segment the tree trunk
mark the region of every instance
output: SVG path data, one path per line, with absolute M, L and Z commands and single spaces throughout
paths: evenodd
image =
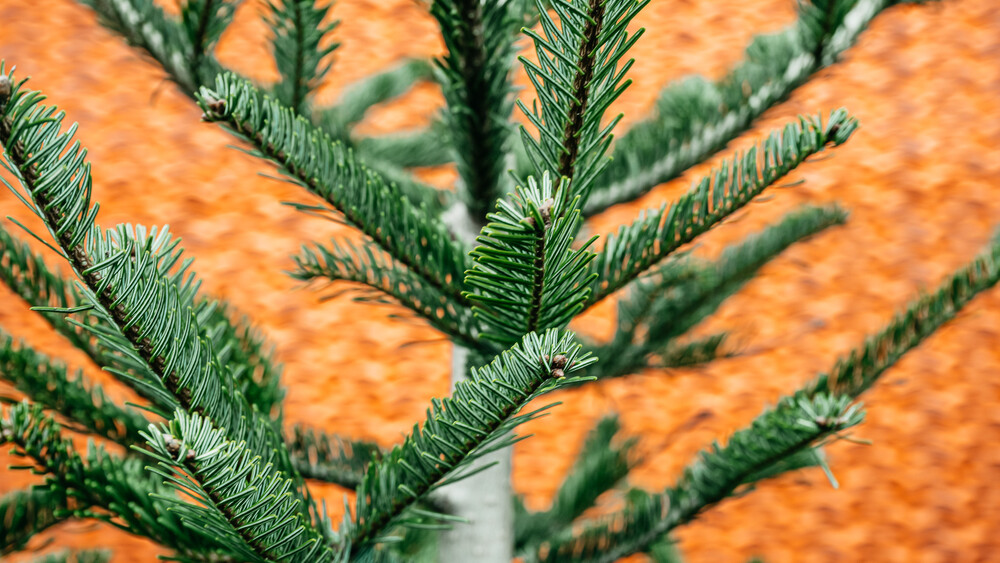
M 467 519 L 470 523 L 455 523 L 451 530 L 443 532 L 439 537 L 439 563 L 509 563 L 513 558 L 513 514 L 512 491 L 510 478 L 512 467 L 512 448 L 505 448 L 485 456 L 477 462 L 478 466 L 496 462 L 495 466 L 442 490 L 441 494 L 450 512 L 455 515 Z M 452 364 L 452 387 L 467 376 L 467 363 L 468 351 L 456 345 L 453 349 Z
M 441 490 L 439 496 L 451 514 L 467 519 L 469 523 L 454 523 L 451 530 L 443 532 L 439 538 L 438 563 L 510 563 L 513 558 L 513 513 L 512 490 L 510 478 L 512 469 L 512 448 L 508 447 L 485 456 L 477 462 L 477 466 L 496 463 L 493 467 Z M 450 210 L 445 219 L 456 235 L 467 241 L 472 241 L 479 232 L 480 226 L 469 214 L 465 206 L 457 205 Z M 451 375 L 451 390 L 468 376 L 469 350 L 453 344 Z

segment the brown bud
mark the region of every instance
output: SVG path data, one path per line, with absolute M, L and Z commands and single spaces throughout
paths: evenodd
M 174 437 L 170 437 L 165 440 L 166 449 L 169 453 L 176 456 L 179 452 L 181 447 L 181 442 Z
M 9 77 L 5 75 L 0 75 L 0 103 L 5 103 L 10 96 L 12 92 L 12 83 Z
M 839 124 L 834 124 L 828 131 L 826 136 L 827 140 L 826 142 L 828 145 L 836 142 L 835 137 L 839 131 Z
M 225 112 L 226 104 L 225 100 L 213 99 L 206 100 L 206 106 L 207 112 L 201 117 L 205 122 L 215 117 L 221 116 Z
M 186 452 L 185 461 L 188 462 L 193 462 L 197 456 L 196 452 L 193 450 L 189 450 Z
M 551 223 L 551 211 L 554 204 L 554 200 L 549 197 L 539 208 L 539 210 L 545 226 L 549 226 Z
M 567 356 L 560 354 L 555 356 L 552 360 L 551 367 L 559 369 L 563 369 L 567 366 L 568 360 Z
M 551 376 L 557 379 L 561 379 L 565 377 L 565 374 L 563 370 L 558 368 L 556 368 L 551 370 Z

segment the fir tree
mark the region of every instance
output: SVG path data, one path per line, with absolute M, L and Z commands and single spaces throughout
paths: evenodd
M 392 300 L 420 316 L 455 343 L 454 393 L 433 402 L 402 443 L 388 451 L 326 430 L 284 424 L 280 375 L 265 338 L 227 304 L 204 293 L 177 240 L 164 228 L 131 225 L 101 226 L 91 192 L 90 163 L 64 116 L 5 62 L 0 67 L 0 144 L 12 191 L 44 224 L 48 232 L 27 232 L 65 261 L 72 274 L 51 265 L 6 228 L 0 228 L 0 279 L 76 347 L 143 398 L 142 406 L 114 403 L 99 387 L 6 334 L 0 334 L 0 376 L 28 398 L 4 397 L 0 439 L 45 478 L 43 484 L 0 497 L 0 554 L 20 550 L 36 534 L 69 518 L 97 519 L 165 546 L 178 561 L 404 561 L 418 559 L 500 561 L 610 561 L 639 552 L 661 561 L 676 560 L 670 534 L 715 504 L 786 472 L 826 466 L 822 448 L 864 420 L 859 397 L 897 361 L 1000 278 L 1000 237 L 934 291 L 922 296 L 825 372 L 763 411 L 749 426 L 708 447 L 666 491 L 631 490 L 621 511 L 597 519 L 583 516 L 600 495 L 624 482 L 636 462 L 634 438 L 622 438 L 613 416 L 595 426 L 547 512 L 530 512 L 510 492 L 507 470 L 517 427 L 550 409 L 525 410 L 534 399 L 556 390 L 655 367 L 703 364 L 726 353 L 724 333 L 694 340 L 685 336 L 784 248 L 847 220 L 838 206 L 805 207 L 707 261 L 679 251 L 817 155 L 847 142 L 859 123 L 844 110 L 801 118 L 718 167 L 676 200 L 646 212 L 613 234 L 586 237 L 584 218 L 637 197 L 714 154 L 819 69 L 834 63 L 874 17 L 894 3 L 886 0 L 815 0 L 798 2 L 799 19 L 785 31 L 755 38 L 741 63 L 718 82 L 692 78 L 664 89 L 656 114 L 613 141 L 613 103 L 628 86 L 629 50 L 642 33 L 629 25 L 649 0 L 531 1 L 434 0 L 429 10 L 440 26 L 447 52 L 436 61 L 410 61 L 351 86 L 335 107 L 317 107 L 312 93 L 329 74 L 335 30 L 327 7 L 308 0 L 269 0 L 266 16 L 280 81 L 258 85 L 222 67 L 212 51 L 237 9 L 233 0 L 188 0 L 174 17 L 149 0 L 85 0 L 102 22 L 152 59 L 204 112 L 203 119 L 229 129 L 244 147 L 323 202 L 298 209 L 345 222 L 365 235 L 364 241 L 309 242 L 295 258 L 295 278 L 362 285 L 370 301 Z M 434 76 L 447 103 L 429 129 L 402 137 L 361 137 L 352 129 L 367 110 Z M 618 330 L 608 342 L 585 342 L 566 329 L 572 319 L 609 296 L 618 299 Z M 343 521 L 334 523 L 309 492 L 307 478 L 330 482 L 358 492 Z M 406 168 L 448 162 L 458 166 L 458 190 L 438 191 L 412 178 Z M 538 57 L 519 59 L 538 99 L 531 105 L 516 99 L 510 80 L 520 32 Z M 69 433 L 86 434 L 126 446 L 125 453 L 76 448 Z M 105 561 L 104 551 L 49 555 L 46 561 Z M 505 501 L 485 511 L 481 499 L 499 492 Z M 524 114 L 531 127 L 514 128 L 514 109 Z

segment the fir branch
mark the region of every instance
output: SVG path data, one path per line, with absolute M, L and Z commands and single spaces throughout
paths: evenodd
M 604 379 L 624 376 L 639 372 L 650 363 L 649 350 L 639 344 L 647 332 L 647 325 L 652 322 L 669 322 L 669 319 L 662 319 L 658 316 L 649 315 L 653 307 L 661 295 L 661 290 L 668 293 L 672 287 L 694 279 L 703 265 L 686 254 L 682 256 L 674 257 L 656 269 L 655 273 L 650 275 L 648 280 L 637 280 L 618 304 L 617 315 L 617 328 L 611 340 L 603 343 L 592 342 L 588 349 L 598 357 L 602 358 L 601 369 L 595 376 Z
M 556 538 L 536 554 L 536 560 L 550 562 L 570 560 L 575 561 L 611 562 L 620 557 L 646 549 L 654 541 L 697 516 L 700 512 L 731 495 L 738 487 L 754 483 L 754 479 L 774 477 L 779 471 L 823 462 L 815 457 L 815 443 L 861 420 L 856 408 L 847 406 L 874 384 L 888 368 L 953 317 L 979 293 L 993 287 L 1000 279 L 1000 238 L 999 234 L 970 264 L 952 275 L 933 293 L 918 299 L 884 329 L 868 338 L 864 344 L 838 361 L 832 371 L 821 375 L 759 417 L 749 428 L 736 433 L 725 448 L 714 447 L 686 470 L 678 483 L 661 495 L 655 495 L 646 506 L 631 508 L 590 526 L 577 536 Z M 794 463 L 789 462 L 794 456 L 807 456 Z
M 87 300 L 69 280 L 48 267 L 41 255 L 33 252 L 29 246 L 15 238 L 0 224 L 0 280 L 32 307 L 46 308 L 40 314 L 56 331 L 84 353 L 98 366 L 104 369 L 128 385 L 135 379 L 144 383 L 133 388 L 160 411 L 169 412 L 176 404 L 173 399 L 157 392 L 156 376 L 139 356 L 131 351 L 126 340 L 115 337 L 116 331 L 111 324 L 93 311 L 79 311 L 71 317 L 59 311 L 79 309 Z M 108 340 L 115 340 L 112 345 L 104 345 Z
M 280 421 L 283 415 L 282 404 L 285 392 L 281 384 L 282 366 L 274 360 L 274 347 L 261 332 L 252 325 L 249 318 L 236 312 L 232 306 L 223 301 L 202 297 L 195 306 L 201 311 L 199 322 L 211 340 L 218 363 L 231 369 L 238 391 L 254 409 L 273 420 Z
M 697 366 L 706 364 L 716 359 L 733 356 L 734 353 L 725 349 L 724 345 L 729 335 L 726 331 L 683 343 L 672 343 L 666 346 L 661 353 L 653 357 L 650 367 L 657 368 L 677 368 Z
M 748 474 L 744 478 L 743 484 L 752 488 L 759 482 L 777 477 L 785 473 L 816 467 L 821 467 L 826 473 L 833 487 L 837 488 L 838 484 L 833 478 L 832 474 L 829 470 L 823 448 L 819 446 L 804 449 L 756 472 Z
M 538 63 L 519 57 L 536 91 L 539 103 L 530 110 L 521 101 L 516 103 L 539 133 L 537 141 L 522 127 L 521 136 L 537 175 L 544 171 L 573 180 L 574 191 L 586 200 L 595 177 L 609 163 L 603 155 L 611 142 L 611 131 L 622 116 L 615 117 L 609 124 L 602 123 L 603 114 L 631 82 L 623 79 L 633 61 L 619 65 L 628 50 L 642 34 L 642 29 L 630 37 L 627 31 L 628 25 L 649 0 L 590 0 L 585 8 L 567 0 L 553 0 L 550 5 L 560 24 L 539 1 L 538 5 L 542 34 L 527 29 L 523 32 L 533 39 Z
M 670 85 L 662 91 L 653 116 L 636 124 L 617 141 L 610 164 L 594 181 L 596 187 L 584 207 L 585 216 L 591 216 L 613 205 L 633 200 L 657 186 L 678 176 L 690 167 L 703 161 L 748 129 L 766 110 L 785 99 L 814 74 L 838 60 L 873 19 L 886 8 L 899 3 L 891 0 L 805 0 L 799 3 L 799 20 L 789 28 L 774 34 L 756 36 L 746 50 L 745 60 L 714 83 L 699 76 L 690 77 Z
M 328 245 L 315 244 L 312 248 L 307 246 L 295 257 L 296 269 L 290 273 L 294 278 L 306 281 L 322 279 L 363 284 L 378 292 L 375 296 L 363 294 L 357 300 L 377 301 L 381 298 L 379 294 L 388 296 L 419 315 L 440 331 L 470 348 L 482 348 L 479 338 L 479 324 L 466 304 L 457 300 L 437 287 L 426 284 L 422 278 L 369 243 L 357 244 L 347 239 L 335 240 Z
M 665 204 L 658 209 L 647 211 L 633 224 L 620 228 L 617 234 L 608 235 L 606 245 L 598 254 L 591 270 L 598 275 L 588 307 L 611 295 L 682 246 L 692 241 L 744 206 L 811 156 L 824 150 L 829 146 L 837 146 L 846 141 L 857 127 L 857 121 L 842 109 L 832 112 L 825 127 L 819 117 L 809 118 L 800 117 L 798 124 L 788 124 L 781 133 L 774 132 L 757 147 L 752 147 L 745 155 L 738 155 L 701 181 L 669 207 Z
M 394 185 L 396 190 L 408 199 L 413 205 L 432 217 L 438 218 L 452 203 L 457 198 L 451 190 L 440 190 L 417 180 L 411 173 L 396 162 L 396 156 L 400 157 L 400 162 L 405 164 L 409 156 L 401 154 L 388 157 L 374 153 L 364 153 L 362 147 L 354 149 L 358 160 L 377 173 L 387 184 Z M 440 138 L 433 142 L 440 143 Z M 366 148 L 372 146 L 365 144 Z
M 378 136 L 355 138 L 354 143 L 359 155 L 366 161 L 374 160 L 380 163 L 390 163 L 395 166 L 406 168 L 444 165 L 453 161 L 451 145 L 447 139 L 448 131 L 441 121 L 435 120 L 426 128 Z M 442 197 L 452 192 L 441 190 Z M 378 168 L 384 173 L 384 165 L 380 164 Z
M 81 150 L 79 142 L 69 146 L 75 131 L 75 125 L 63 134 L 61 130 L 62 114 L 40 104 L 41 93 L 23 90 L 24 81 L 14 84 L 12 72 L 8 74 L 0 62 L 0 79 L 6 86 L 0 89 L 6 95 L 0 96 L 0 144 L 5 148 L 3 165 L 15 175 L 27 193 L 22 194 L 3 179 L 4 184 L 41 218 L 78 276 L 86 282 L 90 292 L 101 295 L 103 302 L 95 295 L 86 295 L 84 305 L 104 306 L 100 312 L 111 318 L 110 308 L 115 313 L 120 326 L 133 326 L 134 349 L 140 350 L 137 328 L 125 317 L 125 312 L 113 290 L 107 288 L 100 273 L 88 271 L 96 264 L 106 268 L 105 258 L 113 252 L 112 248 L 92 248 L 95 237 L 101 246 L 109 246 L 114 237 L 100 233 L 94 222 L 99 205 L 90 206 L 91 182 L 85 151 Z M 171 393 L 163 383 L 164 374 L 154 371 L 157 378 L 146 380 L 120 373 L 134 387 L 157 397 L 157 403 L 177 405 L 176 393 Z M 127 260 L 132 252 L 131 247 L 119 255 Z M 95 261 L 92 253 L 95 249 L 99 258 Z M 166 248 L 167 259 L 172 248 Z
M 589 8 L 589 18 L 584 27 L 577 57 L 577 72 L 572 84 L 573 90 L 562 142 L 564 150 L 560 158 L 558 173 L 560 177 L 573 178 L 573 173 L 580 148 L 580 140 L 585 112 L 588 100 L 588 91 L 594 72 L 596 50 L 599 35 L 604 23 L 605 9 L 604 0 L 591 0 Z
M 16 344 L 12 337 L 0 329 L 0 380 L 6 381 L 26 395 L 34 402 L 59 413 L 83 430 L 103 437 L 126 446 L 144 441 L 138 433 L 150 423 L 145 417 L 134 409 L 117 405 L 107 397 L 100 385 L 90 385 L 85 382 L 82 371 L 77 371 L 74 378 L 69 377 L 66 366 L 36 352 L 24 343 Z M 12 398 L 0 391 L 0 402 L 14 402 Z
M 655 299 L 655 305 L 647 308 L 647 315 L 654 319 L 648 326 L 650 342 L 666 342 L 685 333 L 717 310 L 724 301 L 734 294 L 766 264 L 790 246 L 829 228 L 844 224 L 849 214 L 836 204 L 821 207 L 805 205 L 787 214 L 777 222 L 735 244 L 728 246 L 717 259 L 704 265 L 688 280 L 671 288 L 670 295 Z M 633 316 L 640 311 L 633 303 Z
M 68 317 L 65 313 L 48 311 L 79 309 L 87 300 L 70 281 L 48 267 L 42 256 L 14 237 L 0 224 L 0 280 L 31 306 L 47 309 L 39 312 L 53 328 L 92 359 L 97 366 L 105 369 L 127 384 L 135 377 L 145 381 L 155 381 L 156 377 L 144 360 L 131 350 L 128 343 L 106 319 L 92 311 L 80 311 Z M 202 297 L 197 306 L 203 324 L 210 335 L 220 364 L 230 366 L 240 391 L 254 407 L 264 413 L 269 413 L 276 408 L 280 411 L 279 403 L 283 393 L 280 387 L 280 368 L 273 361 L 265 339 L 243 318 L 235 318 L 231 306 L 221 301 Z M 174 401 L 164 401 L 156 394 L 148 393 L 143 396 L 163 412 L 170 412 L 175 406 Z
M 526 188 L 518 187 L 510 199 L 499 201 L 497 211 L 488 216 L 489 222 L 477 239 L 479 246 L 472 252 L 476 265 L 467 273 L 465 283 L 471 290 L 465 293 L 475 305 L 474 312 L 489 329 L 482 336 L 505 345 L 517 342 L 523 334 L 551 328 L 562 328 L 581 310 L 590 293 L 588 287 L 594 275 L 587 276 L 587 266 L 594 256 L 587 249 L 594 239 L 573 250 L 571 245 L 582 223 L 579 210 L 580 196 L 569 196 L 569 186 L 554 187 L 547 173 L 540 184 L 530 177 Z
M 809 0 L 798 3 L 798 21 L 802 33 L 807 42 L 813 44 L 813 63 L 818 67 L 829 65 L 824 59 L 826 44 L 832 36 L 837 27 L 844 25 L 844 18 L 858 1 L 846 2 L 839 0 Z
M 272 46 L 274 58 L 282 79 L 274 88 L 275 97 L 286 106 L 294 109 L 301 115 L 309 115 L 308 97 L 319 85 L 333 64 L 326 60 L 341 44 L 326 39 L 341 22 L 337 21 L 325 23 L 331 5 L 318 6 L 315 0 L 267 0 L 270 12 L 265 20 L 273 32 Z
M 394 259 L 420 278 L 425 286 L 434 288 L 460 303 L 466 302 L 460 291 L 461 276 L 467 266 L 465 251 L 451 236 L 441 222 L 413 204 L 400 193 L 398 189 L 359 161 L 350 150 L 314 128 L 305 120 L 257 91 L 248 83 L 229 75 L 218 78 L 215 91 L 203 90 L 199 98 L 206 120 L 220 122 L 230 128 L 255 149 L 253 154 L 277 163 L 288 177 L 323 199 L 341 213 L 346 221 L 360 230 Z
M 207 312 L 196 304 L 199 283 L 189 269 L 190 259 L 175 267 L 181 257 L 178 242 L 165 230 L 121 225 L 104 233 L 95 223 L 99 205 L 91 205 L 91 177 L 78 141 L 69 146 L 76 127 L 61 131 L 62 113 L 40 104 L 41 94 L 23 89 L 24 81 L 15 84 L 0 62 L 0 76 L 13 86 L 7 99 L 0 99 L 0 143 L 5 147 L 5 166 L 15 174 L 27 193 L 19 196 L 42 220 L 81 281 L 86 302 L 114 328 L 113 338 L 103 340 L 105 345 L 127 344 L 120 351 L 143 359 L 157 378 L 147 382 L 119 373 L 135 387 L 140 387 L 185 410 L 205 415 L 235 438 L 244 441 L 267 462 L 272 462 L 299 481 L 274 426 L 253 409 L 236 390 L 231 370 L 221 365 L 199 317 Z M 99 339 L 105 333 L 94 331 Z
M 636 463 L 634 452 L 636 441 L 633 437 L 616 444 L 612 442 L 620 431 L 620 425 L 616 416 L 609 416 L 600 420 L 587 437 L 569 473 L 557 491 L 549 511 L 528 514 L 519 503 L 520 512 L 515 519 L 515 551 L 520 553 L 548 538 L 569 530 L 574 522 L 588 509 L 594 506 L 599 496 L 622 482 Z
M 916 347 L 945 323 L 952 319 L 979 293 L 993 287 L 1000 279 L 1000 230 L 997 235 L 971 263 L 954 273 L 939 286 L 937 290 L 916 300 L 900 313 L 881 331 L 868 337 L 863 345 L 838 360 L 832 371 L 820 375 L 808 388 L 806 395 L 812 395 L 830 392 L 855 398 L 876 383 L 886 370 L 893 365 L 906 353 Z
M 432 491 L 469 475 L 477 469 L 469 469 L 471 462 L 485 454 L 510 445 L 518 439 L 510 433 L 518 425 L 538 417 L 547 407 L 524 414 L 518 414 L 530 401 L 573 380 L 559 375 L 576 371 L 595 361 L 580 352 L 580 347 L 572 342 L 572 334 L 551 330 L 540 336 L 529 332 L 519 343 L 495 358 L 491 364 L 478 369 L 473 368 L 468 379 L 458 383 L 451 397 L 441 400 L 435 399 L 422 426 L 416 426 L 401 446 L 396 447 L 377 463 L 371 465 L 358 489 L 354 517 L 346 524 L 342 533 L 349 538 L 355 557 L 368 553 L 376 542 L 384 541 L 386 532 L 396 525 L 428 526 L 446 516 L 414 509 L 414 505 Z
M 152 0 L 77 0 L 95 11 L 101 24 L 123 38 L 128 44 L 141 50 L 159 65 L 187 96 L 192 97 L 203 80 L 211 80 L 223 70 L 217 60 L 208 52 L 199 57 L 196 68 L 192 64 L 193 44 L 189 29 L 175 18 L 164 13 L 163 9 Z M 215 4 L 220 0 L 193 0 L 188 6 L 205 3 Z
M 195 73 L 190 67 L 185 32 L 180 23 L 168 15 L 152 0 L 77 0 L 95 10 L 101 24 L 121 36 L 131 45 L 140 49 L 152 58 L 180 88 L 184 94 L 195 100 L 200 87 L 214 84 L 218 76 L 225 74 L 233 74 L 231 70 L 224 67 L 209 53 L 199 58 L 199 72 Z M 418 205 L 426 204 L 431 212 L 440 212 L 445 206 L 447 197 L 444 193 L 417 181 L 411 176 L 386 163 L 369 161 L 369 165 L 377 165 L 379 172 L 386 176 L 390 176 L 404 194 Z M 317 127 L 324 127 L 329 133 L 346 142 L 347 134 L 329 120 L 324 121 L 321 114 L 317 122 Z
M 64 521 L 68 515 L 56 516 L 59 504 L 57 498 L 46 490 L 38 488 L 11 491 L 0 498 L 0 556 L 22 550 L 30 539 L 47 529 Z
M 314 528 L 302 500 L 295 493 L 296 483 L 241 442 L 231 440 L 224 429 L 215 428 L 212 421 L 196 414 L 177 411 L 173 420 L 159 427 L 152 424 L 144 434 L 152 450 L 145 452 L 158 461 L 158 465 L 149 469 L 178 491 L 194 499 L 195 505 L 172 494 L 157 497 L 171 504 L 171 508 L 186 525 L 201 528 L 247 562 L 324 562 L 333 560 L 333 552 L 320 532 Z
M 677 544 L 677 540 L 669 536 L 665 536 L 652 545 L 646 550 L 646 555 L 648 556 L 651 563 L 684 563 L 684 559 L 682 556 Z M 754 563 L 756 559 L 752 559 L 746 563 Z M 755 563 L 763 563 L 765 562 L 759 561 Z
M 654 495 L 645 502 L 631 504 L 623 511 L 589 526 L 576 536 L 565 536 L 543 543 L 529 560 L 550 563 L 566 561 L 611 563 L 630 554 L 646 550 L 651 544 L 678 526 L 691 521 L 706 509 L 729 497 L 745 484 L 748 476 L 758 473 L 789 457 L 809 449 L 815 444 L 860 423 L 864 418 L 858 406 L 851 406 L 851 398 L 826 394 L 818 394 L 810 398 L 799 396 L 787 397 L 755 419 L 751 425 L 733 434 L 725 446 L 715 444 L 701 453 L 698 460 L 686 468 L 678 483 L 660 495 Z
M 617 416 L 609 416 L 600 420 L 587 437 L 573 466 L 556 493 L 551 509 L 544 513 L 547 518 L 557 526 L 568 527 L 588 509 L 594 506 L 599 496 L 604 492 L 618 485 L 635 465 L 637 461 L 633 451 L 637 442 L 633 437 L 615 442 L 621 429 Z
M 439 24 L 447 52 L 437 63 L 439 78 L 447 105 L 444 116 L 461 180 L 464 202 L 475 219 L 483 218 L 501 194 L 501 183 L 510 131 L 509 119 L 513 106 L 513 88 L 508 76 L 514 53 L 515 23 L 511 0 L 434 0 L 430 12 Z
M 380 461 L 382 454 L 381 449 L 374 443 L 362 441 L 349 440 L 297 424 L 286 442 L 291 457 L 300 473 L 304 477 L 335 484 L 345 488 L 354 489 L 360 484 L 370 463 Z
M 676 340 L 717 310 L 725 300 L 734 294 L 768 262 L 793 244 L 833 226 L 843 224 L 848 214 L 835 204 L 823 207 L 804 206 L 788 214 L 778 222 L 736 244 L 727 247 L 717 260 L 707 262 L 686 257 L 666 264 L 647 278 L 635 283 L 628 295 L 618 303 L 618 329 L 610 342 L 594 349 L 594 353 L 605 360 L 597 376 L 601 379 L 628 375 L 650 367 L 678 367 L 704 363 L 718 356 L 726 334 L 722 333 L 685 344 L 678 344 Z
M 365 115 L 373 106 L 385 103 L 406 93 L 417 83 L 431 79 L 433 75 L 433 66 L 426 59 L 407 59 L 386 69 L 373 74 L 347 86 L 332 107 L 321 109 L 320 121 L 331 119 L 337 123 L 339 128 L 346 132 L 363 119 Z M 401 167 L 406 165 L 398 163 Z
M 111 551 L 107 550 L 66 550 L 49 554 L 33 559 L 31 563 L 108 563 L 111 559 Z
M 34 252 L 29 245 L 19 240 L 10 233 L 4 225 L 0 224 L 0 279 L 12 292 L 20 297 L 31 307 L 39 307 L 69 309 L 76 308 L 82 300 L 79 294 L 70 282 L 57 272 L 53 272 L 47 265 L 41 255 Z M 67 321 L 67 315 L 53 312 L 39 312 L 41 316 L 54 328 L 77 348 L 83 351 L 98 364 L 102 353 L 88 333 L 77 329 Z M 82 311 L 77 315 L 86 319 L 81 324 L 90 324 L 97 321 L 89 311 Z
M 212 60 L 207 63 L 207 72 L 202 68 L 205 64 L 206 58 L 210 56 L 213 48 L 225 30 L 231 22 L 239 0 L 186 0 L 181 9 L 181 24 L 188 42 L 188 63 L 192 74 L 202 83 L 213 78 L 218 70 L 218 63 Z
M 54 518 L 78 517 L 99 519 L 132 534 L 147 538 L 176 551 L 184 561 L 232 561 L 224 547 L 211 536 L 200 532 L 200 527 L 186 526 L 159 497 L 171 491 L 148 475 L 137 457 L 129 457 L 124 459 L 108 454 L 98 447 L 90 446 L 86 461 L 76 452 L 71 442 L 60 434 L 60 426 L 38 406 L 23 402 L 0 409 L 0 445 L 13 444 L 15 455 L 30 459 L 34 466 L 18 466 L 46 475 L 45 483 L 33 490 L 46 496 L 46 506 L 53 509 Z

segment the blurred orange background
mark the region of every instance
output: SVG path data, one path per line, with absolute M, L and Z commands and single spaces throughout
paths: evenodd
M 677 196 L 717 161 L 797 116 L 845 106 L 861 121 L 861 130 L 829 160 L 804 165 L 789 178 L 804 184 L 772 192 L 774 197 L 705 236 L 696 252 L 711 255 L 803 203 L 838 201 L 852 212 L 848 223 L 788 249 L 701 327 L 699 333 L 731 329 L 743 344 L 741 356 L 698 369 L 656 371 L 560 393 L 561 407 L 523 430 L 536 435 L 516 447 L 514 484 L 532 509 L 544 509 L 594 421 L 611 410 L 621 413 L 626 433 L 640 435 L 644 459 L 630 483 L 656 490 L 668 485 L 699 449 L 750 421 L 766 405 L 813 376 L 889 320 L 893 312 L 972 257 L 1000 224 L 1000 4 L 970 0 L 948 0 L 935 5 L 893 7 L 878 17 L 840 63 L 823 71 L 712 161 L 657 189 L 634 204 L 617 207 L 591 222 L 594 232 L 604 233 L 632 219 L 640 210 Z M 389 317 L 403 310 L 355 304 L 344 298 L 325 303 L 282 273 L 301 244 L 343 231 L 336 226 L 295 212 L 280 201 L 309 201 L 305 191 L 257 175 L 269 167 L 226 146 L 234 140 L 217 127 L 199 122 L 200 111 L 163 78 L 163 73 L 97 24 L 92 13 L 71 0 L 0 0 L 0 54 L 80 124 L 79 138 L 90 151 L 101 223 L 169 224 L 185 243 L 208 292 L 225 298 L 255 319 L 275 344 L 285 368 L 287 418 L 391 446 L 421 417 L 430 397 L 447 394 L 449 346 L 424 324 Z M 835 444 L 828 453 L 841 490 L 833 490 L 818 469 L 785 476 L 742 498 L 727 501 L 676 534 L 689 561 L 741 562 L 756 554 L 769 561 L 986 561 L 1000 558 L 1000 314 L 1000 289 L 992 289 L 895 367 L 864 400 L 869 415 L 857 434 L 874 445 Z M 635 47 L 634 84 L 616 106 L 627 115 L 621 129 L 648 113 L 662 85 L 694 72 L 716 78 L 738 61 L 753 34 L 777 31 L 795 19 L 792 0 L 722 1 L 655 1 L 636 20 L 648 31 Z M 343 86 L 406 56 L 433 56 L 443 49 L 425 5 L 411 0 L 339 0 L 332 14 L 344 22 L 335 35 L 343 44 L 319 101 L 332 103 Z M 276 78 L 257 1 L 246 1 L 218 50 L 222 62 L 261 81 Z M 94 523 L 68 523 L 44 534 L 59 546 L 111 547 L 117 562 L 152 560 L 159 550 L 146 542 Z M 0 327 L 76 367 L 87 363 L 12 294 L 0 287 Z M 403 98 L 369 113 L 360 132 L 385 133 L 424 125 L 442 101 L 437 88 L 424 84 Z M 611 329 L 613 308 L 606 305 L 576 322 L 579 330 L 604 335 Z M 32 226 L 31 216 L 11 194 L 2 192 L 0 210 Z M 25 472 L 3 471 L 0 494 L 36 479 Z M 421 171 L 426 180 L 446 187 L 455 176 L 451 169 Z M 338 511 L 343 490 L 317 485 L 315 489 Z M 123 401 L 131 395 L 112 383 L 111 395 Z M 87 366 L 94 380 L 110 379 Z

